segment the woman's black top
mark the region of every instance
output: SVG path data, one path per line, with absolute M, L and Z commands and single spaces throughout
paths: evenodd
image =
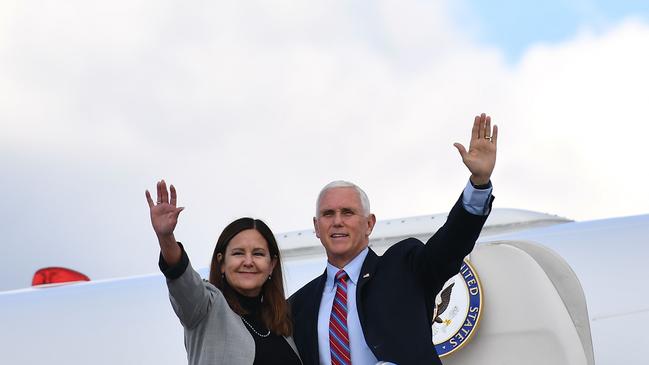
M 283 336 L 275 334 L 271 332 L 266 338 L 259 335 L 265 336 L 269 331 L 264 325 L 261 320 L 261 297 L 247 297 L 235 292 L 243 309 L 249 314 L 242 316 L 248 323 L 244 321 L 244 325 L 251 334 L 254 339 L 255 345 L 255 356 L 253 365 L 301 365 L 299 358 L 295 353 Z M 253 326 L 254 330 L 249 327 Z

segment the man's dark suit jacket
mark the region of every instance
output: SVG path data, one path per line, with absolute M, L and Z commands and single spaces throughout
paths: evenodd
M 382 256 L 378 256 L 371 249 L 363 263 L 356 290 L 357 311 L 367 344 L 378 360 L 392 362 L 399 365 L 426 364 L 441 364 L 432 344 L 431 328 L 434 297 L 449 278 L 458 273 L 464 257 L 471 252 L 487 217 L 474 215 L 465 211 L 460 198 L 450 212 L 446 222 L 424 245 L 421 241 L 411 238 L 399 242 L 388 249 Z M 314 365 L 319 363 L 317 323 L 320 303 L 326 279 L 326 269 L 324 274 L 304 286 L 290 298 L 294 325 L 294 338 L 304 365 Z M 493 196 L 488 204 L 490 209 Z

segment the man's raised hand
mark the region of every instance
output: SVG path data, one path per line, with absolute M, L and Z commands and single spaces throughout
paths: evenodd
M 458 143 L 454 143 L 460 154 L 464 163 L 471 172 L 471 180 L 474 185 L 483 185 L 488 183 L 495 166 L 498 134 L 498 128 L 495 124 L 492 131 L 491 124 L 491 118 L 483 113 L 479 116 L 475 116 L 468 153 L 462 144 Z

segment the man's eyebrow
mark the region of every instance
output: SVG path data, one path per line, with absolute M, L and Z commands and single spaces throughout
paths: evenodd
M 343 212 L 356 212 L 357 210 L 357 209 L 350 207 L 341 207 L 343 208 L 335 209 L 329 208 L 320 210 L 320 214 L 329 213 L 338 211 Z

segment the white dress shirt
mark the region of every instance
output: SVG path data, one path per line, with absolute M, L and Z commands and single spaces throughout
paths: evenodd
M 367 247 L 343 268 L 349 277 L 347 284 L 347 306 L 348 310 L 347 323 L 350 345 L 351 364 L 376 364 L 378 361 L 368 346 L 363 334 L 358 315 L 356 304 L 356 289 L 362 265 L 368 253 Z M 335 275 L 340 269 L 328 263 L 327 266 L 327 277 L 320 305 L 320 310 L 318 316 L 318 344 L 319 348 L 320 364 L 325 365 L 331 365 L 331 358 L 329 340 L 329 322 L 334 298 L 336 293 L 334 282 Z

